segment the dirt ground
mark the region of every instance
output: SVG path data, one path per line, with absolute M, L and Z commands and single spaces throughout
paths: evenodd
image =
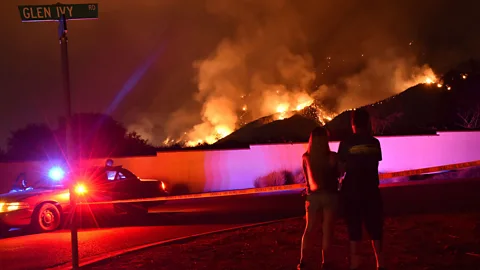
M 295 269 L 299 256 L 300 239 L 304 228 L 304 221 L 301 217 L 272 224 L 196 238 L 192 240 L 165 246 L 160 246 L 119 256 L 82 269 L 222 269 Z M 452 269 L 480 269 L 480 212 L 468 213 L 430 214 L 400 216 L 387 218 L 385 226 L 385 244 L 388 269 L 433 270 Z M 340 269 L 348 269 L 347 259 L 348 247 L 346 229 L 342 221 L 338 221 L 335 235 L 334 252 L 336 266 Z M 362 252 L 363 259 L 362 269 L 375 269 L 373 253 L 369 244 L 366 240 Z M 313 256 L 319 258 L 320 247 L 318 245 Z M 322 235 L 318 232 L 318 239 Z

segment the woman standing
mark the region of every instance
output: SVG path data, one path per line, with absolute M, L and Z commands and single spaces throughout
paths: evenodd
M 322 127 L 317 127 L 312 132 L 310 136 L 307 152 L 302 156 L 303 162 L 303 169 L 306 180 L 306 189 L 307 193 L 306 198 L 306 227 L 302 238 L 300 263 L 296 269 L 305 269 L 304 254 L 306 249 L 308 250 L 311 246 L 312 234 L 318 225 L 317 217 L 323 214 L 322 227 L 322 269 L 328 269 L 329 251 L 333 235 L 333 230 L 336 212 L 338 204 L 338 180 L 339 174 L 336 153 L 330 151 L 327 130 Z

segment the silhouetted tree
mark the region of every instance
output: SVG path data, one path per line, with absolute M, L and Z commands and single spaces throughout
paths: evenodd
M 71 119 L 73 142 L 72 150 L 74 155 L 81 158 L 92 158 L 139 155 L 146 155 L 155 154 L 155 148 L 142 138 L 135 132 L 128 133 L 125 127 L 119 122 L 107 115 L 92 113 L 83 113 L 81 114 L 75 114 Z M 60 159 L 64 157 L 66 124 L 65 120 L 60 122 L 58 129 L 54 130 L 43 124 L 30 124 L 25 128 L 14 131 L 8 140 L 8 146 L 6 157 L 9 160 L 33 160 Z
M 142 155 L 155 154 L 156 152 L 156 148 L 150 144 L 149 144 L 148 140 L 142 138 L 139 134 L 134 131 L 127 133 L 125 140 L 124 151 L 124 152 L 128 153 L 131 155 Z
M 467 129 L 476 129 L 480 128 L 480 104 L 475 107 L 467 110 L 464 109 L 459 111 L 457 114 L 459 119 L 460 119 L 460 123 L 458 123 L 459 126 L 464 128 Z
M 13 132 L 7 141 L 7 150 L 6 155 L 9 160 L 31 160 L 51 158 L 57 158 L 61 156 L 61 149 L 60 145 L 51 129 L 46 124 L 28 124 L 26 127 Z
M 368 110 L 371 116 L 371 122 L 373 131 L 375 135 L 382 135 L 389 131 L 391 131 L 392 125 L 395 121 L 403 116 L 403 113 L 401 112 L 392 113 L 386 116 L 381 116 L 379 112 L 376 110 L 372 108 L 368 108 L 367 110 Z
M 124 151 L 125 139 L 127 131 L 123 124 L 115 120 L 111 116 L 95 113 L 84 113 L 74 115 L 71 120 L 73 137 L 75 148 L 75 153 L 82 158 L 89 158 L 125 155 Z M 63 139 L 65 136 L 65 126 L 63 125 L 57 130 L 57 134 L 61 135 Z

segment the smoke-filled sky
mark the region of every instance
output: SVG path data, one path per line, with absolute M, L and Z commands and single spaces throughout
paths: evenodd
M 410 86 L 417 76 L 427 75 L 431 68 L 438 74 L 470 58 L 478 58 L 480 53 L 479 21 L 476 17 L 480 6 L 476 1 L 381 1 L 341 0 L 337 1 L 315 0 L 147 0 L 143 1 L 103 0 L 99 2 L 99 20 L 69 22 L 69 51 L 71 70 L 73 111 L 78 112 L 106 112 L 158 145 L 168 137 L 177 138 L 186 133 L 186 139 L 196 140 L 229 133 L 247 118 L 252 119 L 276 112 L 279 105 L 292 109 L 313 97 L 328 101 L 327 105 L 337 111 L 377 101 Z M 0 1 L 1 60 L 0 65 L 1 107 L 0 141 L 5 142 L 11 131 L 33 122 L 46 122 L 54 127 L 64 112 L 64 98 L 61 79 L 60 58 L 56 23 L 21 23 L 17 4 L 51 4 L 57 1 Z M 82 1 L 63 1 L 63 3 L 89 3 Z

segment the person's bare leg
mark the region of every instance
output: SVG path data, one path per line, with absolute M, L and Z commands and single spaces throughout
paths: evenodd
M 358 254 L 358 250 L 360 241 L 350 241 L 350 269 L 356 269 L 359 267 L 360 263 L 360 257 Z
M 323 210 L 323 216 L 322 245 L 322 265 L 330 260 L 329 256 L 329 252 L 331 247 L 334 233 L 335 217 L 335 209 L 331 208 L 328 208 Z
M 305 218 L 306 222 L 305 229 L 302 238 L 301 242 L 301 246 L 300 263 L 304 262 L 305 252 L 305 250 L 308 250 L 311 246 L 310 241 L 312 238 L 312 233 L 314 232 L 313 228 L 316 220 L 316 213 L 315 209 L 309 208 L 307 205 L 307 210 Z
M 371 242 L 375 253 L 376 261 L 377 268 L 381 267 L 385 267 L 384 261 L 383 248 L 383 244 L 382 240 L 372 240 Z

